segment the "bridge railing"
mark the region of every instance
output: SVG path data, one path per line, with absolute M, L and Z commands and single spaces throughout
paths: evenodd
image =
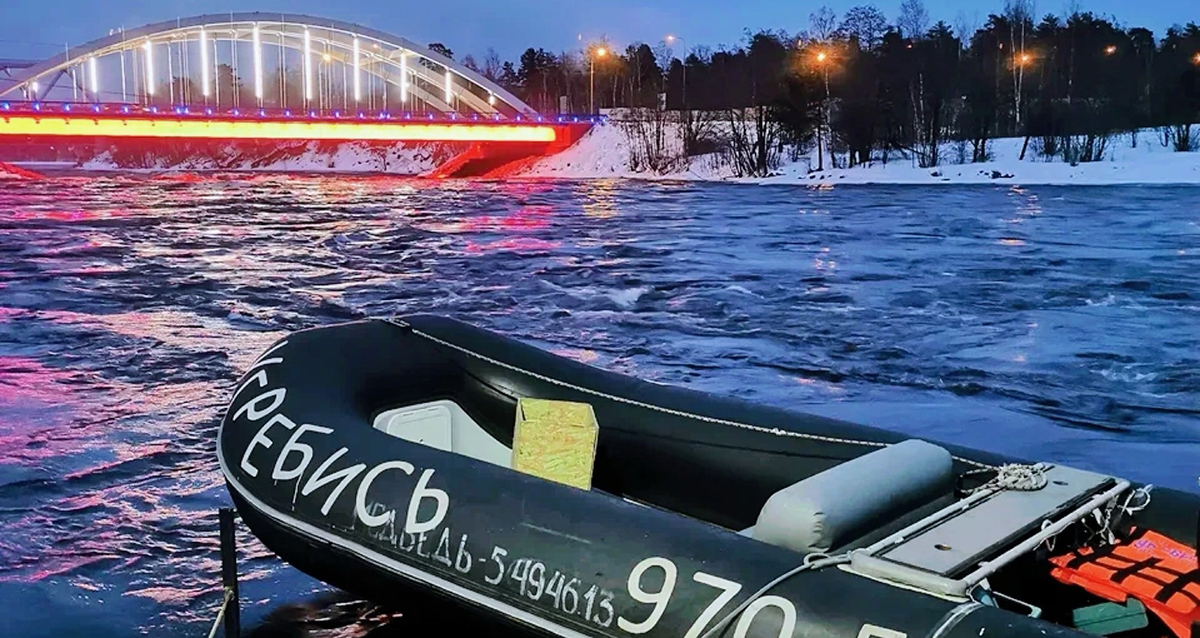
M 401 112 L 359 109 L 323 109 L 253 108 L 230 108 L 211 106 L 184 105 L 164 106 L 121 103 L 105 103 L 66 101 L 22 101 L 0 100 L 0 120 L 7 114 L 77 114 L 81 116 L 97 114 L 119 117 L 125 116 L 146 117 L 172 117 L 236 119 L 338 121 L 403 121 L 444 123 L 501 122 L 506 124 L 573 123 L 604 124 L 609 120 L 606 115 L 579 115 L 563 114 L 546 117 L 541 116 L 529 117 L 518 114 L 512 117 L 492 116 L 452 114 L 447 115 L 425 112 Z

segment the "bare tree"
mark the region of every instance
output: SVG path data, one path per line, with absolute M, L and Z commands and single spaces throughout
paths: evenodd
M 922 0 L 903 0 L 900 9 L 900 14 L 896 24 L 905 38 L 915 39 L 922 37 L 928 29 L 929 21 L 929 16 Z
M 964 44 L 969 45 L 973 36 L 979 29 L 980 22 L 978 11 L 973 12 L 969 17 L 965 12 L 960 10 L 956 16 L 954 26 L 955 34 Z
M 782 127 L 771 115 L 769 107 L 763 106 L 753 106 L 745 108 L 732 108 L 723 110 L 723 119 L 727 127 L 727 140 L 721 151 L 722 160 L 733 169 L 736 176 L 766 177 L 778 168 L 783 147 L 782 140 Z
M 856 38 L 863 49 L 874 49 L 882 42 L 883 34 L 888 30 L 888 25 L 885 15 L 874 5 L 855 6 L 847 11 L 840 26 L 839 31 L 846 36 Z
M 503 68 L 503 63 L 497 52 L 490 46 L 486 52 L 483 59 L 483 67 L 481 73 L 488 79 L 492 81 L 498 81 L 501 76 Z
M 656 108 L 636 107 L 628 110 L 627 116 L 620 123 L 629 143 L 629 152 L 628 165 L 631 170 L 639 172 L 648 171 L 658 174 L 673 172 L 686 165 L 687 158 L 679 147 L 681 140 L 677 137 L 669 135 L 671 115 L 667 112 Z
M 480 68 L 472 54 L 468 54 L 462 59 L 462 64 L 467 68 L 473 71 L 480 72 Z
M 814 40 L 825 42 L 831 39 L 837 31 L 837 18 L 835 13 L 827 6 L 823 6 L 809 15 L 809 36 Z

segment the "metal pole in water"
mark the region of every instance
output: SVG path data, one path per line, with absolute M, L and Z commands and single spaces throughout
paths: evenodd
M 226 638 L 240 638 L 240 605 L 238 585 L 237 554 L 234 521 L 234 512 L 232 508 L 219 508 L 220 547 L 222 570 L 222 581 L 227 600 L 224 618 L 225 627 L 224 634 Z

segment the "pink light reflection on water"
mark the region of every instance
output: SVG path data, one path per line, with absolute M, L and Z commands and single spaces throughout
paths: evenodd
M 50 407 L 63 404 L 65 398 L 69 398 L 74 393 L 72 381 L 78 380 L 79 372 L 54 368 L 43 365 L 38 361 L 28 357 L 0 356 L 0 406 L 6 405 L 17 406 L 23 404 Z M 4 432 L 4 426 L 0 423 L 0 432 Z M 4 458 L 0 456 L 0 463 Z
M 202 537 L 215 522 L 211 504 L 223 486 L 213 458 L 193 448 L 208 441 L 197 433 L 214 424 L 230 384 L 205 381 L 152 385 L 130 384 L 98 372 L 53 366 L 37 355 L 0 357 L 0 467 L 12 468 L 4 480 L 20 482 L 36 504 L 29 510 L 0 515 L 8 539 L 23 539 L 0 546 L 0 581 L 34 583 L 67 576 L 84 591 L 95 591 L 87 576 L 96 573 L 127 573 L 131 579 L 127 595 L 145 597 L 176 607 L 207 598 L 218 587 L 211 575 L 219 570 L 215 549 Z M 172 310 L 102 314 L 0 307 L 0 325 L 29 321 L 107 333 L 191 351 L 226 353 L 235 368 L 245 369 L 278 335 L 269 333 L 246 333 L 233 348 L 218 326 L 189 312 Z M 165 554 L 173 565 L 168 579 L 156 573 Z M 195 457 L 181 461 L 167 456 L 182 452 Z M 252 570 L 251 577 L 264 577 L 270 569 Z

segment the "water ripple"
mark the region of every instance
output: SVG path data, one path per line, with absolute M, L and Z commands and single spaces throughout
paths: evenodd
M 620 182 L 445 182 L 393 179 L 230 175 L 192 181 L 131 177 L 77 178 L 0 185 L 0 596 L 9 622 L 36 635 L 195 634 L 205 630 L 219 595 L 215 508 L 228 502 L 213 453 L 216 424 L 238 372 L 285 331 L 345 320 L 417 311 L 454 314 L 587 363 L 647 378 L 853 419 L 1004 452 L 1061 461 L 1178 487 L 1192 487 L 1200 440 L 1200 223 L 1200 189 L 1175 187 L 1056 188 L 854 187 L 826 189 Z M 280 564 L 242 531 L 247 620 L 328 614 L 325 603 L 278 609 L 279 604 L 304 598 L 323 588 Z M 320 635 L 366 635 L 362 623 Z

